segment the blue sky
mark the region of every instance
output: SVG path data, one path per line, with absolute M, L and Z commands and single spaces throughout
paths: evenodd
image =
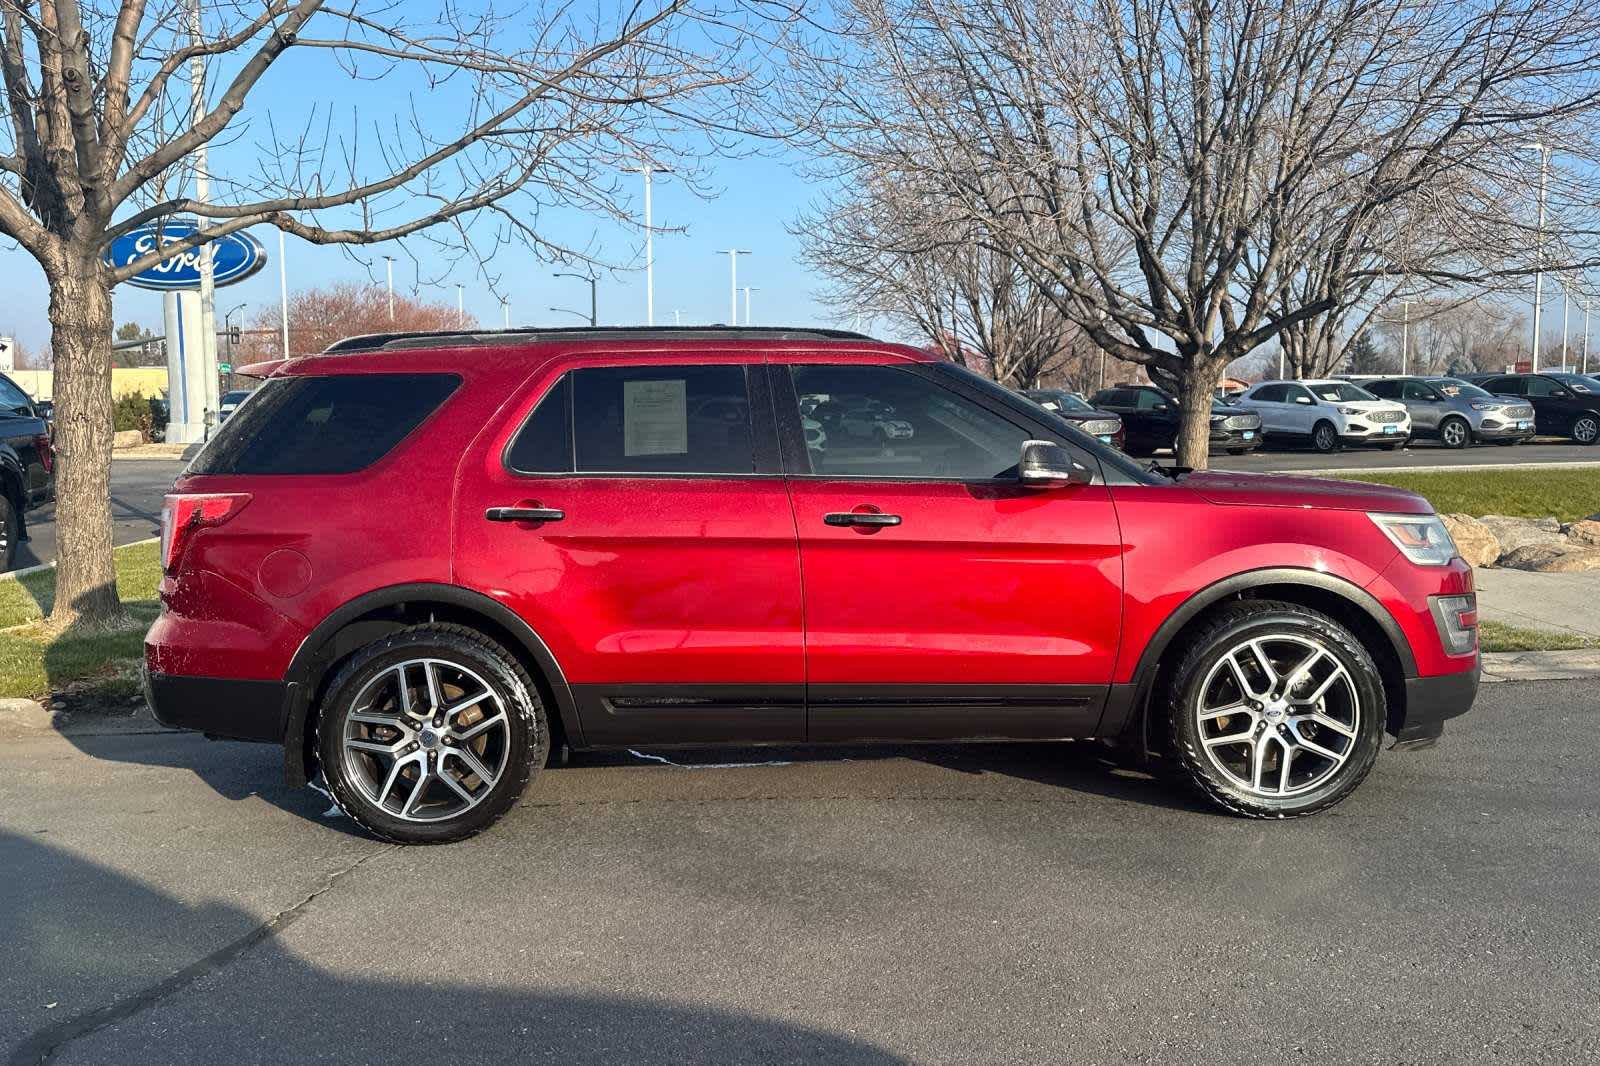
M 682 309 L 684 323 L 723 322 L 728 314 L 728 261 L 715 250 L 735 246 L 755 253 L 740 257 L 739 284 L 755 286 L 751 308 L 755 324 L 846 325 L 813 298 L 817 283 L 797 262 L 798 245 L 784 227 L 813 197 L 815 189 L 795 173 L 796 158 L 716 159 L 708 169 L 720 191 L 710 202 L 696 197 L 670 176 L 657 176 L 652 199 L 657 228 L 686 227 L 686 232 L 660 234 L 655 241 L 657 324 L 671 324 L 673 308 Z M 551 305 L 587 310 L 588 291 L 581 281 L 551 277 L 558 268 L 537 261 L 517 246 L 502 250 L 495 263 L 510 301 L 513 324 L 576 324 L 577 318 L 548 312 Z M 26 252 L 0 249 L 0 272 L 6 295 L 0 307 L 0 334 L 13 334 L 31 351 L 47 344 L 47 289 L 43 275 Z M 366 281 L 369 271 L 339 248 L 312 246 L 291 237 L 287 242 L 290 289 L 343 280 Z M 638 269 L 600 276 L 599 307 L 601 324 L 643 324 L 645 315 L 645 290 L 641 256 Z M 270 227 L 254 231 L 268 248 L 269 267 L 246 281 L 217 291 L 218 318 L 239 303 L 276 305 L 278 298 L 277 237 Z M 498 301 L 463 263 L 449 283 L 434 290 L 418 290 L 422 296 L 454 304 L 456 280 L 464 284 L 467 310 L 485 325 L 497 326 L 503 321 Z M 594 233 L 598 244 L 612 259 L 628 261 L 641 241 L 640 230 L 570 212 L 559 221 L 564 229 Z M 116 292 L 116 318 L 161 329 L 162 295 L 121 285 Z M 383 254 L 396 254 L 396 291 L 413 292 L 415 268 L 407 254 L 375 246 L 353 252 L 372 263 L 371 278 L 384 283 Z M 425 262 L 440 262 L 433 246 L 421 239 L 406 242 L 411 253 Z
M 706 158 L 703 184 L 716 192 L 712 199 L 701 199 L 671 174 L 657 176 L 653 202 L 656 227 L 680 232 L 659 233 L 655 243 L 657 324 L 671 324 L 673 309 L 682 309 L 684 323 L 725 322 L 728 316 L 728 260 L 715 250 L 734 246 L 754 252 L 739 259 L 739 283 L 756 287 L 751 304 L 756 324 L 836 325 L 836 316 L 813 298 L 817 284 L 797 262 L 797 243 L 784 228 L 819 192 L 798 174 L 802 158 L 781 150 L 766 155 Z M 324 52 L 290 51 L 254 91 L 243 115 L 252 125 L 213 151 L 212 169 L 221 176 L 230 164 L 252 164 L 268 113 L 280 132 L 294 129 L 317 107 L 334 100 L 336 132 L 358 113 L 366 130 L 411 107 L 438 133 L 460 129 L 460 95 L 427 87 L 400 73 L 375 82 L 343 79 Z M 427 239 L 409 238 L 403 251 L 378 245 L 352 250 L 311 245 L 290 237 L 287 250 L 290 290 L 345 280 L 384 282 L 384 254 L 395 254 L 395 289 L 454 305 L 456 281 L 465 285 L 466 308 L 482 325 L 501 325 L 500 303 L 465 261 L 441 285 L 417 289 L 418 272 L 429 280 L 447 270 L 446 261 Z M 602 325 L 641 324 L 646 320 L 641 229 L 574 210 L 541 214 L 539 224 L 567 241 L 592 247 L 599 258 L 636 267 L 601 275 L 598 310 Z M 577 318 L 548 311 L 552 305 L 587 311 L 588 293 L 582 282 L 550 276 L 561 268 L 537 260 L 518 246 L 501 249 L 491 267 L 509 297 L 513 324 L 574 324 Z M 29 256 L 14 248 L 0 248 L 0 334 L 14 335 L 31 351 L 48 344 L 47 288 L 42 274 Z M 253 231 L 268 249 L 269 266 L 254 277 L 217 292 L 217 317 L 243 302 L 249 310 L 278 303 L 277 233 L 266 226 Z M 115 292 L 116 318 L 161 330 L 161 295 L 124 285 Z M 641 180 L 638 175 L 621 175 L 639 217 Z M 209 77 L 212 87 L 231 75 L 238 60 L 232 59 Z M 338 91 L 320 95 L 304 92 L 307 84 L 328 84 L 339 78 Z

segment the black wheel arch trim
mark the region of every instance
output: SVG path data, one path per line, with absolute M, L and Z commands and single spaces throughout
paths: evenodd
M 307 719 L 318 687 L 330 663 L 322 661 L 322 651 L 335 634 L 361 616 L 380 609 L 406 603 L 435 602 L 479 614 L 512 635 L 521 650 L 533 659 L 554 697 L 555 711 L 572 746 L 583 747 L 583 736 L 571 687 L 548 645 L 529 624 L 508 607 L 482 593 L 460 586 L 429 581 L 390 586 L 368 592 L 331 611 L 302 641 L 283 677 L 290 686 L 285 733 L 285 778 L 292 784 L 304 784 L 308 772 L 303 743 Z
M 1166 652 L 1179 632 L 1205 610 L 1243 592 L 1269 586 L 1300 585 L 1335 594 L 1362 610 L 1385 634 L 1400 664 L 1402 679 L 1416 678 L 1418 670 L 1410 645 L 1395 619 L 1376 597 L 1357 584 L 1335 575 L 1299 567 L 1275 567 L 1244 571 L 1219 580 L 1195 592 L 1168 615 L 1144 647 L 1129 686 L 1112 686 L 1129 690 L 1121 700 L 1114 692 L 1100 726 L 1101 736 L 1114 736 L 1132 728 L 1139 731 L 1138 741 L 1148 749 L 1147 727 L 1153 686 Z M 1114 720 L 1117 714 L 1126 715 L 1121 722 Z

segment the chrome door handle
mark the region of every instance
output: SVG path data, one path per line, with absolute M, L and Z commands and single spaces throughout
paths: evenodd
M 853 526 L 876 527 L 896 526 L 902 523 L 901 516 L 874 512 L 837 512 L 824 514 L 823 519 L 825 523 L 831 526 L 848 527 Z
M 541 522 L 561 521 L 565 516 L 564 511 L 559 509 L 538 507 L 491 507 L 486 510 L 485 515 L 486 520 L 501 522 L 518 522 L 522 521 Z

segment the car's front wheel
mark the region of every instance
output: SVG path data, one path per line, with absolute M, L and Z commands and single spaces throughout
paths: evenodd
M 1381 677 L 1370 655 L 1352 633 L 1330 617 L 1296 604 L 1247 600 L 1220 612 L 1196 635 L 1175 672 L 1167 699 L 1173 753 L 1188 778 L 1214 803 L 1230 812 L 1253 817 L 1291 817 L 1323 810 L 1348 796 L 1371 769 L 1380 747 L 1387 713 Z
M 1463 449 L 1471 442 L 1471 427 L 1465 419 L 1452 417 L 1446 419 L 1440 424 L 1439 433 L 1441 442 L 1445 447 L 1453 449 Z
M 1338 435 L 1335 427 L 1331 422 L 1323 421 L 1316 424 L 1311 435 L 1311 442 L 1316 451 L 1323 453 L 1329 453 L 1335 450 L 1338 444 Z
M 355 653 L 330 683 L 318 721 L 317 750 L 329 791 L 344 812 L 379 837 L 405 843 L 441 843 L 464 839 L 491 825 L 512 806 L 549 749 L 547 718 L 533 682 L 519 662 L 496 642 L 468 627 L 444 624 L 412 626 L 376 641 Z
M 1573 424 L 1572 435 L 1574 441 L 1580 444 L 1593 445 L 1600 439 L 1600 417 L 1592 415 L 1585 415 L 1578 418 Z

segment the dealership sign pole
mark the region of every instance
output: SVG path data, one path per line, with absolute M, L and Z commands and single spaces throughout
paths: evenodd
M 168 368 L 169 442 L 192 443 L 205 439 L 207 410 L 212 410 L 218 383 L 207 379 L 216 377 L 214 330 L 209 349 L 205 344 L 205 318 L 201 304 L 202 252 L 192 249 L 174 254 L 128 280 L 129 285 L 165 293 L 165 340 Z M 225 286 L 249 278 L 266 264 L 263 246 L 249 233 L 234 232 L 203 245 L 209 252 L 212 285 Z M 109 265 L 122 266 L 196 233 L 197 223 L 186 219 L 175 219 L 138 228 L 115 239 L 104 258 Z

